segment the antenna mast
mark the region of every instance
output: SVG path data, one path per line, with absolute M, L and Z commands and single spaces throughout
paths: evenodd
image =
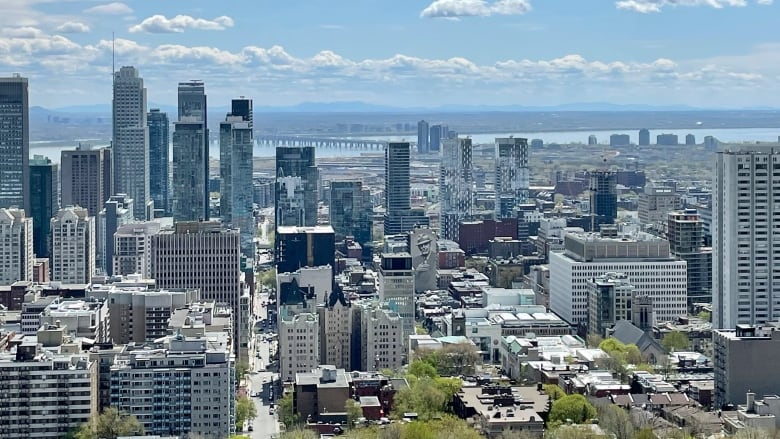
M 112 30 L 112 77 L 113 78 L 115 78 L 115 34 Z M 112 80 L 113 83 L 113 79 Z

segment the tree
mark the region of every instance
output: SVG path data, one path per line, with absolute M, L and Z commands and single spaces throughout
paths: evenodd
M 613 404 L 603 404 L 597 408 L 599 424 L 605 430 L 613 434 L 615 439 L 632 439 L 636 433 L 631 421 L 629 414 L 622 408 Z
M 280 439 L 319 439 L 319 434 L 311 430 L 299 428 L 294 428 L 296 429 L 289 430 L 285 432 L 280 435 Z
M 264 271 L 261 276 L 261 285 L 268 288 L 276 288 L 276 268 L 271 268 L 271 269 Z
M 610 337 L 599 344 L 599 348 L 614 358 L 615 358 L 623 363 L 634 364 L 639 364 L 643 362 L 642 356 L 637 346 L 633 344 L 624 344 L 614 338 Z
M 348 425 L 350 428 L 355 426 L 356 421 L 363 416 L 363 412 L 361 407 L 359 403 L 352 399 L 347 399 L 345 402 L 345 411 L 347 415 Z
M 552 384 L 545 384 L 543 387 L 545 393 L 551 397 L 553 401 L 557 400 L 567 395 L 558 385 Z
M 426 361 L 420 360 L 414 360 L 409 366 L 408 373 L 413 375 L 419 378 L 425 376 L 435 378 L 439 376 L 437 372 L 435 367 L 430 363 Z
M 235 367 L 236 371 L 236 378 L 238 383 L 240 384 L 243 380 L 250 369 L 247 361 L 242 361 L 238 363 L 237 363 Z
M 470 375 L 474 374 L 476 370 L 476 366 L 481 363 L 481 357 L 477 348 L 472 343 L 457 343 L 444 346 L 443 348 L 437 350 L 427 349 L 418 349 L 415 353 L 415 358 L 426 362 L 432 365 L 440 376 L 447 376 Z
M 248 421 L 251 422 L 257 415 L 256 408 L 254 402 L 245 396 L 242 396 L 237 399 L 236 404 L 235 412 L 236 414 L 235 419 L 236 429 L 243 429 L 244 422 Z
M 448 402 L 447 397 L 435 384 L 434 379 L 429 377 L 422 377 L 415 380 L 410 380 L 410 386 L 398 390 L 394 397 L 393 404 L 393 417 L 397 419 L 402 418 L 403 413 L 414 412 L 418 414 L 418 419 L 425 421 L 439 415 L 445 411 L 445 406 Z
M 283 395 L 283 397 L 277 400 L 277 410 L 280 420 L 288 429 L 293 428 L 300 423 L 300 415 L 294 411 L 293 398 L 293 394 L 288 392 Z
M 72 436 L 76 439 L 114 439 L 120 436 L 145 435 L 143 426 L 135 417 L 124 412 L 121 412 L 115 408 L 109 407 L 104 410 L 101 414 L 93 417 L 86 423 L 81 426 Z
M 699 318 L 707 322 L 710 322 L 711 318 L 711 313 L 707 311 L 702 311 L 696 316 Z
M 601 335 L 594 333 L 589 333 L 586 338 L 586 342 L 587 346 L 592 348 L 594 347 L 598 347 L 604 340 L 604 339 Z
M 563 397 L 554 402 L 550 414 L 550 422 L 556 423 L 564 423 L 568 420 L 577 424 L 582 423 L 596 416 L 596 410 L 587 400 L 583 395 L 577 394 L 571 394 Z
M 644 428 L 640 430 L 634 435 L 634 439 L 658 439 L 657 437 L 653 432 L 651 428 Z
M 671 331 L 663 337 L 662 342 L 662 346 L 667 352 L 680 351 L 689 349 L 690 343 L 688 336 L 684 333 L 680 331 Z

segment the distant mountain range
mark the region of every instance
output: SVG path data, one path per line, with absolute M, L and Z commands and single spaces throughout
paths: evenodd
M 258 113 L 396 113 L 453 113 L 476 112 L 484 113 L 493 112 L 618 112 L 719 111 L 776 111 L 780 109 L 768 107 L 730 108 L 704 108 L 681 105 L 663 105 L 659 106 L 635 104 L 589 103 L 577 103 L 549 106 L 533 106 L 511 105 L 494 106 L 490 105 L 448 105 L 433 107 L 399 107 L 373 104 L 360 101 L 341 101 L 337 102 L 306 102 L 290 106 L 255 106 L 254 111 Z M 30 111 L 39 115 L 54 114 L 102 115 L 111 116 L 111 104 L 95 104 L 71 106 L 49 109 L 41 107 L 32 107 Z M 159 108 L 164 111 L 175 115 L 178 111 L 176 106 L 152 103 L 148 108 Z M 209 113 L 218 114 L 226 114 L 229 110 L 229 106 L 218 106 L 209 108 Z

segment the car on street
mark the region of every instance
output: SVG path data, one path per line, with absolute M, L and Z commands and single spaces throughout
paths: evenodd
M 274 415 L 275 412 L 273 408 L 269 408 L 269 415 Z

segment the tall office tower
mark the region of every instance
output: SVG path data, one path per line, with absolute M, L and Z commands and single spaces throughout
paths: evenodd
M 99 271 L 110 276 L 113 275 L 113 258 L 115 250 L 114 243 L 114 235 L 120 226 L 133 222 L 134 218 L 134 201 L 124 194 L 118 194 L 111 197 L 107 200 L 97 218 L 96 229 L 97 233 L 96 256 L 96 266 Z
M 704 247 L 703 223 L 696 209 L 685 209 L 684 211 L 670 212 L 667 216 L 667 239 L 669 240 L 671 253 L 679 259 L 687 262 L 687 295 L 688 307 L 692 313 L 696 303 L 712 303 L 712 247 Z
M 402 338 L 406 344 L 409 336 L 415 334 L 415 275 L 412 263 L 412 256 L 408 253 L 386 253 L 381 255 L 381 259 L 378 276 L 378 286 L 380 302 L 391 310 L 399 314 L 402 321 Z
M 0 196 L 0 208 L 16 207 L 24 209 L 30 215 L 29 192 L 29 122 L 28 79 L 16 74 L 9 78 L 0 78 L 0 140 Z
M 160 223 L 152 221 L 127 224 L 119 226 L 114 235 L 114 253 L 112 262 L 114 275 L 124 275 L 139 274 L 146 279 L 151 279 L 153 275 L 152 270 L 152 237 L 160 232 Z
M 638 137 L 638 145 L 641 146 L 649 146 L 650 144 L 650 134 L 648 129 L 640 129 Z
M 652 302 L 658 322 L 673 320 L 687 313 L 686 302 L 686 291 L 687 283 L 686 262 L 674 259 L 670 253 L 668 241 L 646 233 L 608 237 L 597 234 L 570 231 L 564 234 L 563 251 L 551 251 L 549 255 L 550 309 L 569 323 L 587 327 L 588 313 L 588 303 L 587 280 L 612 272 L 624 273 L 639 295 L 648 295 Z
M 638 205 L 638 217 L 641 223 L 647 227 L 657 230 L 663 230 L 667 222 L 667 217 L 668 213 L 679 209 L 681 204 L 681 199 L 677 195 L 674 187 L 664 185 L 660 183 L 653 182 L 649 182 L 645 187 L 643 192 L 639 194 Z
M 332 181 L 330 193 L 330 224 L 333 228 L 336 242 L 342 242 L 346 236 L 351 236 L 362 246 L 364 257 L 370 257 L 372 244 L 372 235 L 373 221 L 372 216 L 373 208 L 369 189 L 363 189 L 361 181 Z
M 609 223 L 613 223 L 617 217 L 617 188 L 616 190 L 617 175 L 615 172 L 604 170 L 590 171 L 590 210 L 591 214 L 598 218 L 601 224 Z
M 439 125 L 431 125 L 429 129 L 429 152 L 439 152 L 441 144 L 441 140 L 448 137 L 446 130 L 442 125 L 438 124 Z
M 496 219 L 515 218 L 514 211 L 515 207 L 527 202 L 529 197 L 530 176 L 529 159 L 529 151 L 527 138 L 496 138 L 495 189 Z
M 384 232 L 385 236 L 404 233 L 411 230 L 417 225 L 429 226 L 429 221 L 423 210 L 411 210 L 410 163 L 410 145 L 407 141 L 398 143 L 388 143 L 385 149 L 385 201 Z
M 417 125 L 417 143 L 418 153 L 423 154 L 430 152 L 429 141 L 429 124 L 424 120 L 420 120 Z
M 135 214 L 137 219 L 144 221 L 148 202 L 152 201 L 150 194 L 150 147 L 149 128 L 147 124 L 147 97 L 143 79 L 139 76 L 137 68 L 130 66 L 124 66 L 114 74 L 113 97 L 113 140 L 114 178 L 113 191 L 109 191 L 109 195 L 116 193 L 126 194 L 136 202 L 137 208 Z M 90 212 L 91 216 L 98 214 Z
M 165 216 L 170 210 L 170 199 L 169 195 L 170 183 L 170 167 L 169 152 L 170 134 L 169 129 L 170 123 L 168 114 L 157 109 L 151 109 L 147 116 L 147 122 L 149 134 L 149 156 L 150 160 L 149 169 L 149 175 L 150 196 L 154 203 L 155 210 L 161 214 L 156 216 Z
M 32 217 L 26 217 L 23 210 L 15 208 L 4 209 L 0 207 L 0 255 L 0 285 L 8 286 L 18 281 L 33 281 L 33 267 L 35 257 L 33 251 L 33 221 Z
M 288 226 L 278 227 L 275 236 L 275 252 L 277 273 L 293 272 L 303 267 L 315 267 L 327 265 L 335 268 L 335 233 L 332 227 L 328 226 L 304 227 L 292 227 Z
M 69 284 L 85 284 L 90 283 L 96 269 L 96 229 L 94 219 L 85 208 L 78 207 L 66 207 L 59 210 L 55 217 L 51 219 L 52 240 L 51 265 L 51 280 Z
M 713 256 L 713 327 L 730 329 L 742 324 L 755 325 L 780 319 L 780 290 L 776 287 L 780 279 L 780 265 L 777 261 L 780 249 L 775 243 L 780 237 L 777 227 L 780 223 L 780 213 L 775 209 L 780 200 L 780 147 L 776 144 L 725 146 L 716 155 L 716 170 L 712 212 Z
M 234 317 L 233 338 L 236 349 L 236 355 L 242 360 L 246 360 L 248 344 L 248 328 L 240 324 L 244 319 L 241 314 L 249 311 L 240 306 L 242 296 L 248 293 L 241 268 L 240 236 L 237 230 L 222 228 L 219 222 L 176 222 L 173 229 L 163 230 L 152 236 L 152 276 L 157 282 L 157 287 L 166 289 L 177 288 L 200 288 L 201 299 L 229 305 Z
M 61 206 L 79 206 L 87 209 L 90 216 L 96 216 L 103 208 L 104 202 L 112 195 L 111 160 L 111 149 L 107 148 L 92 149 L 90 145 L 81 145 L 75 150 L 66 150 L 61 152 Z
M 194 80 L 186 82 L 181 82 L 178 86 L 178 120 L 182 120 L 186 117 L 191 117 L 196 121 L 202 122 L 207 126 L 207 98 L 205 92 L 205 84 L 199 80 Z
M 315 147 L 276 147 L 276 179 L 275 202 L 275 226 L 315 226 L 317 222 L 317 192 L 319 173 L 315 163 Z
M 221 182 L 220 193 L 221 197 L 220 204 L 221 217 L 224 223 L 240 229 L 242 253 L 249 258 L 254 258 L 253 179 L 253 158 L 252 99 L 233 99 L 232 106 L 239 114 L 228 114 L 225 122 L 220 123 L 220 170 Z
M 50 221 L 59 208 L 59 169 L 57 164 L 53 163 L 46 157 L 36 155 L 30 161 L 30 215 L 33 219 L 33 244 L 36 257 L 45 258 L 49 257 L 50 241 Z
M 205 85 L 201 80 L 179 83 L 178 92 L 178 122 L 174 122 L 173 147 L 173 174 L 172 213 L 175 221 L 196 221 L 209 219 L 209 142 L 209 134 L 207 122 L 207 99 L 205 93 Z
M 473 193 L 472 142 L 470 138 L 455 138 L 442 141 L 442 154 L 439 183 L 440 187 L 439 193 L 440 201 L 440 221 L 441 239 L 458 241 L 458 231 L 460 222 L 469 218 L 472 213 Z

